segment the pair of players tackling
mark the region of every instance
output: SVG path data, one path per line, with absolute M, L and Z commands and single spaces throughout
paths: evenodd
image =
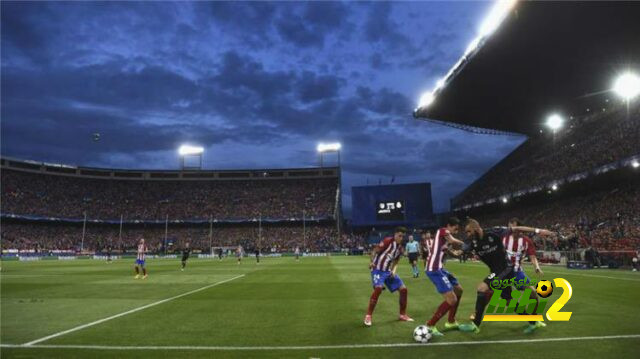
M 523 226 L 515 219 L 511 220 L 508 227 L 502 227 L 484 230 L 476 220 L 468 219 L 465 228 L 467 243 L 457 239 L 453 236 L 458 233 L 460 224 L 458 218 L 450 218 L 445 227 L 438 230 L 430 245 L 425 272 L 443 298 L 443 302 L 438 307 L 427 324 L 433 335 L 439 336 L 444 335 L 434 326 L 448 312 L 448 320 L 445 324 L 445 330 L 459 329 L 462 331 L 478 333 L 486 305 L 492 293 L 489 283 L 493 280 L 524 280 L 524 283 L 529 283 L 529 279 L 522 270 L 521 262 L 525 255 L 529 255 L 538 273 L 542 273 L 535 257 L 535 248 L 533 242 L 521 233 L 534 232 L 541 235 L 552 235 L 551 231 Z M 365 325 L 371 326 L 371 315 L 384 284 L 391 292 L 400 289 L 400 320 L 414 321 L 406 315 L 407 291 L 403 283 L 395 274 L 397 263 L 402 253 L 401 244 L 405 231 L 401 228 L 395 231 L 393 239 L 385 238 L 372 252 L 372 280 L 374 284 L 374 291 L 370 299 L 369 310 L 365 318 Z M 476 308 L 472 323 L 459 325 L 455 317 L 463 291 L 455 276 L 442 267 L 444 255 L 447 251 L 456 257 L 466 253 L 473 253 L 488 266 L 491 272 L 477 287 Z M 529 327 L 525 329 L 525 333 L 529 333 L 545 325 L 541 322 L 530 322 Z M 511 287 L 502 292 L 503 298 L 510 300 Z M 380 268 L 379 263 L 386 263 L 384 258 L 389 259 L 390 266 Z M 521 285 L 515 289 L 524 290 L 527 285 Z M 532 298 L 536 299 L 535 290 L 532 290 Z

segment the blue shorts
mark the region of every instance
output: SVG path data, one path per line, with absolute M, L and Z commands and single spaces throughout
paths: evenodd
M 146 266 L 145 265 L 145 260 L 137 259 L 136 260 L 136 265 L 138 265 L 142 267 Z
M 437 291 L 440 293 L 444 293 L 452 291 L 454 286 L 458 285 L 457 278 L 450 273 L 446 269 L 442 269 L 435 271 L 425 271 L 426 275 L 432 282 L 436 287 Z
M 403 281 L 396 275 L 394 277 L 390 271 L 371 270 L 371 274 L 373 287 L 377 287 L 386 286 L 390 292 L 394 292 L 400 288 L 404 285 Z
M 522 290 L 526 287 L 531 285 L 531 282 L 527 275 L 522 270 L 518 270 L 515 275 L 515 279 L 514 279 L 516 283 L 524 283 L 522 284 L 516 284 L 515 286 L 517 290 Z

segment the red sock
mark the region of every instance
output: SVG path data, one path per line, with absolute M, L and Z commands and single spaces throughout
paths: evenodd
M 401 290 L 400 288 L 399 299 L 400 311 L 400 315 L 406 315 L 407 302 L 408 292 L 407 288 L 402 288 Z
M 448 322 L 451 323 L 455 322 L 455 316 L 460 302 L 462 293 L 461 294 L 457 296 L 457 301 L 454 306 L 453 306 L 449 312 L 448 317 Z
M 449 309 L 450 309 L 450 305 L 445 301 L 443 301 L 439 307 L 437 309 L 433 316 L 427 323 L 428 326 L 434 326 Z
M 372 315 L 378 300 L 378 298 L 382 292 L 382 288 L 380 287 L 375 287 L 373 292 L 370 298 L 367 314 L 368 315 Z

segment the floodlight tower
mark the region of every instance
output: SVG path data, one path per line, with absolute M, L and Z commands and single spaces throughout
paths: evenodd
M 324 154 L 327 153 L 337 153 L 338 165 L 339 168 L 341 164 L 340 161 L 340 156 L 341 144 L 339 143 L 331 143 L 325 144 L 321 143 L 317 145 L 317 150 L 319 154 L 320 158 L 320 167 L 323 167 L 324 159 Z
M 337 195 L 338 199 L 336 205 L 335 214 L 336 224 L 338 236 L 342 236 L 342 227 L 341 223 L 342 219 L 342 198 L 341 175 L 341 163 L 340 156 L 341 144 L 337 142 L 335 143 L 319 143 L 317 147 L 318 152 L 320 157 L 320 166 L 322 169 L 324 162 L 324 153 L 336 153 L 338 162 L 338 184 Z
M 202 159 L 204 148 L 200 146 L 194 146 L 185 144 L 179 147 L 178 152 L 180 156 L 180 162 L 181 170 L 190 169 L 195 169 L 200 170 L 202 167 Z M 193 166 L 187 166 L 186 163 L 189 158 L 193 159 L 197 159 L 197 165 Z

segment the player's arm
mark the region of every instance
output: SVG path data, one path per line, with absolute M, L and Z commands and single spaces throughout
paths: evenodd
M 529 256 L 530 259 L 532 264 L 534 265 L 535 271 L 537 273 L 541 275 L 541 276 L 544 275 L 544 274 L 539 265 L 539 263 L 535 254 Z
M 539 263 L 537 259 L 535 248 L 535 245 L 531 239 L 527 237 L 525 237 L 525 241 L 527 242 L 527 254 L 529 258 L 535 269 L 535 272 L 541 275 L 545 275 L 544 274 L 540 267 Z
M 392 264 L 391 269 L 392 277 L 395 277 L 398 265 L 400 258 L 397 258 Z
M 532 233 L 538 234 L 542 236 L 554 236 L 554 234 L 552 231 L 545 229 L 531 227 L 523 226 L 514 226 L 509 228 L 512 230 L 523 232 Z
M 369 269 L 373 269 L 374 265 L 373 262 L 375 257 L 381 250 L 381 245 L 383 245 L 383 242 L 380 242 L 380 244 L 375 246 L 371 252 L 370 259 Z
M 457 245 L 455 246 L 462 247 L 464 244 L 464 242 L 454 237 L 449 233 L 447 233 L 445 237 L 446 240 L 448 244 Z
M 463 250 L 461 249 L 453 249 L 449 248 L 447 250 L 450 255 L 454 257 L 459 257 L 463 254 Z

